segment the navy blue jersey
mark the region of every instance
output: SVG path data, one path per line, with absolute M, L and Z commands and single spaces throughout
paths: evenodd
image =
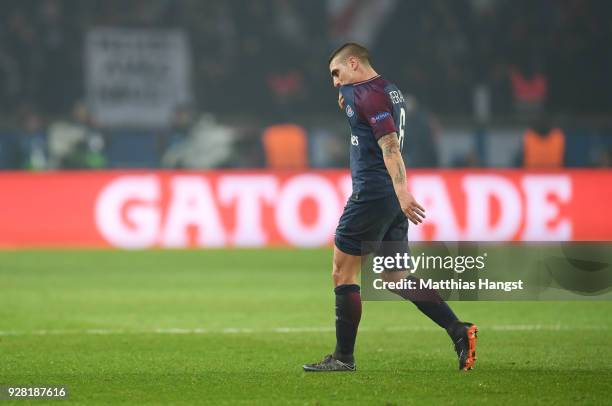
M 396 86 L 380 76 L 361 82 L 343 86 L 339 89 L 345 100 L 345 111 L 351 130 L 350 168 L 352 177 L 353 199 L 358 200 L 369 200 L 381 198 L 394 193 L 393 184 L 384 163 L 382 151 L 377 142 L 382 136 L 394 132 L 398 134 L 401 149 L 403 143 L 406 107 L 402 93 Z

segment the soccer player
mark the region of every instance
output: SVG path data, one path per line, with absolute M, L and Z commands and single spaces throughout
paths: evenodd
M 305 371 L 356 371 L 356 366 L 353 354 L 362 309 L 360 287 L 357 282 L 362 256 L 369 253 L 362 251 L 363 242 L 402 242 L 408 252 L 407 236 L 408 220 L 417 225 L 423 221 L 425 210 L 408 191 L 405 168 L 401 153 L 404 139 L 404 130 L 406 109 L 401 91 L 394 85 L 376 73 L 370 63 L 368 49 L 356 43 L 346 43 L 334 51 L 329 59 L 329 68 L 334 86 L 339 88 L 339 107 L 346 115 L 351 130 L 350 143 L 350 162 L 353 190 L 336 229 L 332 276 L 336 301 L 336 350 L 320 362 L 303 366 Z M 453 341 L 461 370 L 470 370 L 474 364 L 477 327 L 473 324 L 459 321 L 451 309 L 434 289 L 405 289 L 392 292 L 414 303 L 418 309 L 445 330 Z M 407 277 L 407 270 L 396 270 L 392 272 L 383 272 L 384 279 L 397 281 Z

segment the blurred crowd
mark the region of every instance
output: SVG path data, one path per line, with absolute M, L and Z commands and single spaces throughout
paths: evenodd
M 85 125 L 93 135 L 105 132 L 88 113 L 84 83 L 84 37 L 94 27 L 179 28 L 187 34 L 191 53 L 193 104 L 177 112 L 177 122 L 184 113 L 206 112 L 215 116 L 256 120 L 262 124 L 298 120 L 303 116 L 335 114 L 335 95 L 326 67 L 328 52 L 353 34 L 370 48 L 375 68 L 418 99 L 426 109 L 442 116 L 459 116 L 487 120 L 491 117 L 512 117 L 526 112 L 535 116 L 545 112 L 560 115 L 609 116 L 612 111 L 612 52 L 609 44 L 612 37 L 612 2 L 605 0 L 408 0 L 383 0 L 367 2 L 359 0 L 205 0 L 4 0 L 0 16 L 0 128 L 48 137 L 57 121 Z M 87 136 L 77 143 L 81 151 L 86 151 L 88 166 L 105 166 L 100 152 L 109 148 L 109 141 L 98 135 Z M 175 137 L 168 136 L 150 148 L 162 149 L 160 157 L 173 147 L 172 158 L 159 158 L 158 165 L 176 158 Z M 46 140 L 45 151 L 52 150 L 51 142 Z M 254 132 L 237 128 L 237 134 Z M 156 131 L 175 132 L 173 128 Z M 37 155 L 27 148 L 27 155 Z
M 5 0 L 0 17 L 0 107 L 5 113 L 27 105 L 46 114 L 68 113 L 75 101 L 82 98 L 83 37 L 89 28 L 98 26 L 183 28 L 190 38 L 194 65 L 193 83 L 198 109 L 218 113 L 248 113 L 276 115 L 284 111 L 327 112 L 330 92 L 325 58 L 340 39 L 337 30 L 364 2 L 356 1 L 339 16 L 330 11 L 334 3 L 352 3 L 333 0 L 254 0 L 248 1 L 198 0 Z M 510 113 L 513 109 L 517 78 L 529 80 L 541 75 L 546 81 L 543 91 L 551 111 L 575 113 L 602 113 L 611 111 L 612 103 L 606 89 L 612 88 L 610 74 L 612 63 L 609 42 L 612 37 L 612 3 L 605 0 L 470 0 L 384 1 L 380 5 L 392 9 L 367 38 L 377 68 L 437 112 L 444 114 L 469 114 L 474 86 L 483 82 L 491 87 L 493 112 Z

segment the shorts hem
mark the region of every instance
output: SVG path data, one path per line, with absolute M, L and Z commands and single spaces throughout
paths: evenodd
M 355 256 L 361 256 L 363 255 L 361 250 L 355 250 L 351 248 L 349 248 L 343 244 L 339 244 L 337 238 L 334 243 L 335 247 L 345 254 Z

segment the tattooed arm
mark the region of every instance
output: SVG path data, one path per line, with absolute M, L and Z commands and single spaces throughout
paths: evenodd
M 382 152 L 385 165 L 393 183 L 394 189 L 403 211 L 409 220 L 415 224 L 421 223 L 425 217 L 423 207 L 417 203 L 413 196 L 409 193 L 407 188 L 406 171 L 400 149 L 399 141 L 396 133 L 392 132 L 381 137 L 378 142 Z

